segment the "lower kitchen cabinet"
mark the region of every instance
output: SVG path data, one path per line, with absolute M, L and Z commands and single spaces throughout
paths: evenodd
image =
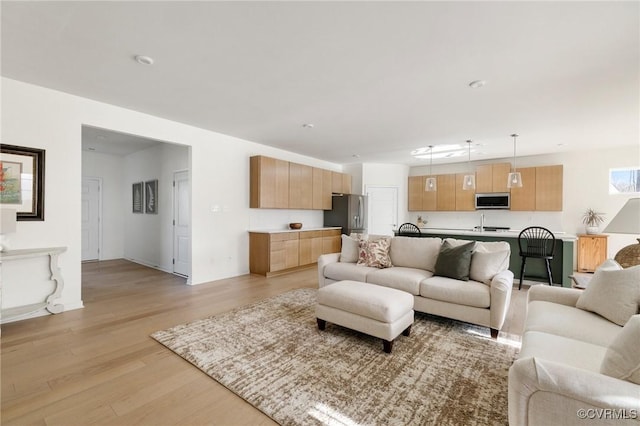
M 582 234 L 578 236 L 578 253 L 577 270 L 580 272 L 594 272 L 598 266 L 606 260 L 607 256 L 607 250 L 608 236 L 606 235 Z
M 249 265 L 251 273 L 269 276 L 290 272 L 315 264 L 320 254 L 340 252 L 341 244 L 340 229 L 322 229 L 318 230 L 275 232 L 249 232 Z

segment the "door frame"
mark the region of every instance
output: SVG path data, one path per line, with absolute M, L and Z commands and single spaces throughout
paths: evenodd
M 102 177 L 86 176 L 82 176 L 82 181 L 89 180 L 98 181 L 98 258 L 94 260 L 95 259 L 80 261 L 82 262 L 101 261 L 102 257 L 103 233 L 103 219 L 103 181 Z M 81 258 L 82 256 L 82 246 L 81 248 Z M 81 223 L 81 229 L 82 227 L 82 221 Z
M 172 261 L 172 269 L 171 273 L 178 276 L 186 278 L 186 285 L 192 285 L 192 215 L 191 200 L 192 202 L 191 191 L 192 187 L 191 182 L 191 174 L 189 169 L 181 169 L 179 170 L 174 170 L 172 174 L 172 258 L 175 262 L 176 244 L 176 227 L 175 223 L 176 219 L 176 214 L 175 216 L 177 202 L 176 197 L 176 186 L 175 188 L 176 176 L 179 173 L 186 173 L 189 181 L 189 255 L 189 273 L 187 276 L 175 272 L 175 265 Z

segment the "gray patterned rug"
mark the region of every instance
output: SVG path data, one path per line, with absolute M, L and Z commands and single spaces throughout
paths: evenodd
M 317 329 L 314 313 L 316 290 L 302 288 L 220 315 L 154 333 L 152 337 L 191 363 L 282 425 L 507 425 L 507 373 L 516 353 L 516 348 L 488 339 L 488 329 L 418 314 L 409 337 L 400 336 L 395 342 L 392 354 L 383 353 L 381 340 L 329 324 L 323 333 Z

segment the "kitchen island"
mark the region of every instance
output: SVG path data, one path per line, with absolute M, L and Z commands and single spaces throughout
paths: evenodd
M 481 231 L 470 229 L 430 228 L 420 228 L 421 233 L 411 236 L 420 237 L 431 237 L 450 238 L 489 242 L 496 241 L 504 241 L 510 244 L 511 251 L 509 268 L 514 274 L 514 284 L 519 283 L 519 278 L 521 262 L 517 240 L 520 230 Z M 574 242 L 578 239 L 575 235 L 568 234 L 561 232 L 553 232 L 556 239 L 554 254 L 551 264 L 553 283 L 566 287 L 571 287 L 572 281 L 570 277 L 573 273 Z M 525 280 L 547 282 L 545 261 L 534 259 L 529 259 L 525 271 Z

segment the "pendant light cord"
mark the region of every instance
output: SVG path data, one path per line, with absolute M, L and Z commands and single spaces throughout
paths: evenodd
M 519 136 L 515 133 L 511 135 L 514 139 L 513 145 L 514 145 L 513 164 L 513 171 L 516 172 L 516 138 Z

